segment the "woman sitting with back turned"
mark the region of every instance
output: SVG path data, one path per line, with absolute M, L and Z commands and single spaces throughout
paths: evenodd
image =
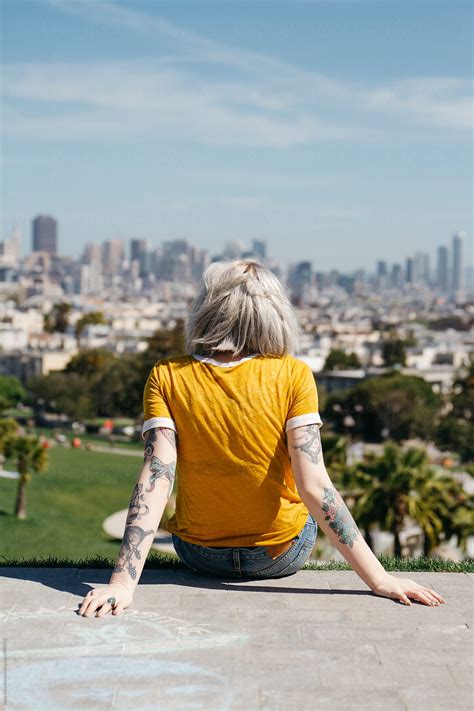
M 309 366 L 295 357 L 298 331 L 296 317 L 285 290 L 273 273 L 260 264 L 249 259 L 214 262 L 206 269 L 187 321 L 187 355 L 160 359 L 151 370 L 144 391 L 144 462 L 132 494 L 121 549 L 108 586 L 90 591 L 84 598 L 78 614 L 103 616 L 111 611 L 119 615 L 130 603 L 177 474 L 176 511 L 167 524 L 178 556 L 194 573 L 230 578 L 262 579 L 291 575 L 298 571 L 310 556 L 319 527 L 374 593 L 410 604 L 410 597 L 432 606 L 445 601 L 435 591 L 412 580 L 389 575 L 371 551 L 325 469 L 321 446 L 317 388 Z

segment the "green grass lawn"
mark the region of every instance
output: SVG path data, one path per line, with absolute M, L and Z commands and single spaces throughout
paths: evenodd
M 17 480 L 0 478 L 0 555 L 9 558 L 45 556 L 53 556 L 79 558 L 98 555 L 116 557 L 120 542 L 110 539 L 101 527 L 105 517 L 128 506 L 133 486 L 140 469 L 141 459 L 117 455 L 59 448 L 52 448 L 49 452 L 50 465 L 48 471 L 34 476 L 27 486 L 27 520 L 17 520 L 13 514 L 17 487 Z M 4 469 L 13 469 L 13 463 L 6 461 Z

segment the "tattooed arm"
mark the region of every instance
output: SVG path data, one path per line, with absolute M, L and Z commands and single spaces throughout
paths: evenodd
M 146 432 L 144 458 L 144 462 L 131 496 L 123 539 L 118 558 L 109 583 L 121 583 L 132 591 L 136 587 L 168 499 L 172 492 L 175 476 L 177 456 L 177 440 L 175 431 L 168 428 L 155 428 Z
M 156 428 L 146 432 L 144 462 L 131 496 L 126 523 L 119 555 L 108 585 L 104 587 L 91 589 L 86 595 L 78 610 L 78 614 L 85 617 L 103 617 L 110 612 L 114 615 L 119 615 L 132 604 L 134 590 L 137 585 L 156 531 L 160 522 L 166 503 L 172 491 L 175 475 L 177 456 L 177 443 L 175 430 L 167 428 Z
M 446 602 L 437 592 L 410 579 L 393 576 L 386 572 L 365 541 L 344 501 L 332 483 L 324 464 L 319 429 L 318 425 L 308 425 L 290 429 L 287 434 L 288 446 L 294 476 L 301 498 L 328 538 L 341 553 L 359 576 L 372 590 L 374 594 L 394 599 L 406 605 L 411 605 L 410 597 L 427 605 L 438 605 Z

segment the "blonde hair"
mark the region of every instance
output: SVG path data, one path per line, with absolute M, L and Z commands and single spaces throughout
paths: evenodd
M 205 271 L 196 295 L 190 306 L 186 326 L 186 349 L 189 354 L 207 355 L 219 351 L 231 351 L 235 357 L 247 349 L 251 353 L 280 356 L 290 353 L 294 354 L 299 346 L 298 322 L 287 291 L 273 273 L 257 261 L 246 259 L 225 260 L 211 263 Z

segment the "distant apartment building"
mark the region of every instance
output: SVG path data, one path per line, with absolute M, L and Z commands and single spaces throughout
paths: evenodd
M 52 256 L 57 254 L 57 230 L 58 232 L 57 222 L 52 216 L 46 215 L 38 215 L 32 222 L 32 251 L 39 251 L 46 252 Z
M 11 233 L 9 239 L 0 242 L 0 267 L 17 267 L 20 258 L 21 246 L 21 233 L 19 228 L 14 228 Z

